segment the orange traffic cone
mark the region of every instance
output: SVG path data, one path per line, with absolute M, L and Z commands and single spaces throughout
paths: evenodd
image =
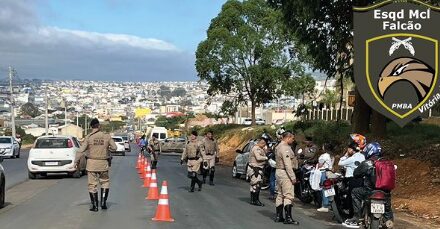
M 143 169 L 142 165 L 145 163 L 145 159 L 143 155 L 142 154 L 140 164 L 138 170 L 138 174 L 141 174 Z
M 142 167 L 141 173 L 139 178 L 142 179 L 144 179 L 146 174 L 147 168 L 149 165 L 148 160 L 145 160 L 144 165 L 143 163 L 141 167 Z
M 141 154 L 139 154 L 137 159 L 137 163 L 135 168 L 138 169 L 140 168 L 141 156 Z
M 174 222 L 174 220 L 171 216 L 169 204 L 169 201 L 167 187 L 167 181 L 163 181 L 161 190 L 160 197 L 158 202 L 158 206 L 156 212 L 156 214 L 154 218 L 152 218 L 153 221 L 157 221 Z
M 149 164 L 147 167 L 147 171 L 146 171 L 144 179 L 144 183 L 142 187 L 147 188 L 149 187 L 151 182 L 151 178 L 152 174 L 151 173 L 151 168 Z
M 148 200 L 158 200 L 159 198 L 159 193 L 157 184 L 156 171 L 157 170 L 152 170 L 152 175 L 150 184 L 149 189 L 148 196 L 145 198 Z

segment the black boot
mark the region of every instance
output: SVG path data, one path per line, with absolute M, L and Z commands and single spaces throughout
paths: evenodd
M 202 186 L 203 182 L 196 177 L 196 179 L 199 189 L 198 187 L 198 191 L 202 191 Z
M 255 205 L 255 193 L 254 192 L 250 192 L 250 203 L 251 205 Z
M 99 211 L 98 210 L 98 193 L 91 193 L 89 192 L 91 202 L 92 206 L 89 210 L 95 212 Z
M 105 210 L 108 209 L 106 202 L 108 197 L 109 189 L 105 189 L 101 188 L 101 208 Z
M 292 224 L 297 225 L 300 223 L 292 219 L 292 205 L 290 204 L 291 205 L 287 205 L 284 207 L 285 213 L 285 219 L 284 224 Z
M 214 173 L 215 172 L 211 171 L 209 179 L 210 179 L 209 185 L 214 186 L 215 185 L 213 181 L 214 179 Z
M 281 206 L 277 206 L 276 209 L 276 218 L 273 220 L 276 222 L 284 222 L 283 211 L 283 205 L 279 205 Z
M 194 192 L 195 186 L 195 182 L 196 184 L 195 178 L 193 178 L 191 179 L 191 183 L 190 187 L 189 192 Z
M 155 160 L 151 161 L 151 169 L 156 169 L 157 161 L 153 161 Z
M 259 197 L 260 191 L 256 191 L 258 192 L 255 192 L 255 205 L 258 206 L 264 206 L 264 204 L 260 202 Z

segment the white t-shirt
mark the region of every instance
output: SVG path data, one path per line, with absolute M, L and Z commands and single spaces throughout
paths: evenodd
M 330 154 L 326 152 L 327 153 L 322 154 L 318 159 L 318 162 L 320 166 L 319 170 L 332 170 L 333 168 L 333 163 L 334 161 Z

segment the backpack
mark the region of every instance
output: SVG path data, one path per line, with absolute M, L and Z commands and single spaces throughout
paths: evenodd
M 381 190 L 390 191 L 394 189 L 396 184 L 396 171 L 395 166 L 393 162 L 389 160 L 377 160 L 374 162 L 376 179 L 375 188 Z

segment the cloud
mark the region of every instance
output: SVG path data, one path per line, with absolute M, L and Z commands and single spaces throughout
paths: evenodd
M 72 30 L 62 28 L 45 26 L 40 24 L 35 8 L 34 1 L 1 0 L 2 4 L 0 11 L 0 53 L 2 61 L 0 65 L 11 65 L 15 67 L 22 78 L 71 79 L 84 79 L 129 81 L 159 81 L 196 80 L 194 65 L 194 55 L 178 49 L 175 45 L 158 39 L 150 38 L 145 38 L 124 34 L 106 34 L 86 31 Z

